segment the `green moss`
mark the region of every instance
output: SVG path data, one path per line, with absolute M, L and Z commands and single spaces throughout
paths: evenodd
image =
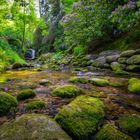
M 8 81 L 9 80 L 5 77 L 2 77 L 1 75 L 0 79 L 0 83 L 4 83 Z
M 37 100 L 39 101 L 35 100 L 37 101 L 32 101 L 28 103 L 27 102 L 26 109 L 27 110 L 41 109 L 44 108 L 46 105 L 47 104 L 43 101 L 41 101 Z
M 2 125 L 0 125 L 0 140 L 57 140 L 55 139 L 62 140 L 71 140 L 71 139 L 61 128 L 57 123 L 46 115 L 38 114 L 25 114 L 21 116 L 16 118 L 15 120 L 5 123 Z
M 129 83 L 128 88 L 129 91 L 133 93 L 137 93 L 140 94 L 140 79 L 135 78 L 131 78 L 128 82 Z
M 63 85 L 65 86 L 60 86 L 53 90 L 52 93 L 53 96 L 57 96 L 70 98 L 71 97 L 75 97 L 81 94 L 82 92 L 82 90 L 77 87 L 73 85 Z
M 16 98 L 10 95 L 11 94 L 3 93 L 1 91 L 0 96 L 0 116 L 3 115 L 7 114 L 11 109 L 16 107 L 18 103 L 17 102 Z
M 73 83 L 81 83 L 85 84 L 89 82 L 88 81 L 86 78 L 80 77 L 71 77 L 69 81 Z
M 99 86 L 108 86 L 109 85 L 109 81 L 106 79 L 92 78 L 90 81 L 91 83 L 96 85 Z
M 122 117 L 119 119 L 119 124 L 120 128 L 126 132 L 126 133 L 135 135 L 140 136 L 140 116 L 134 115 L 126 115 Z
M 105 124 L 97 134 L 96 136 L 96 140 L 133 140 L 133 138 L 127 135 L 116 129 L 113 125 L 107 124 L 106 125 Z
M 55 119 L 62 127 L 67 133 L 75 139 L 80 140 L 86 138 L 88 138 L 89 135 L 94 134 L 97 130 L 99 125 L 103 119 L 105 114 L 104 113 L 104 106 L 101 100 L 100 100 L 96 98 L 85 96 L 79 96 L 73 101 L 69 104 L 63 107 L 58 113 L 55 117 Z
M 128 75 L 130 74 L 126 71 L 119 69 L 113 72 L 116 74 L 119 75 Z
M 127 60 L 127 64 L 133 65 L 138 64 L 140 64 L 140 55 L 135 55 L 131 57 Z
M 35 97 L 36 95 L 35 91 L 34 91 L 31 89 L 25 89 L 21 91 L 17 96 L 17 100 L 25 100 L 26 99 Z

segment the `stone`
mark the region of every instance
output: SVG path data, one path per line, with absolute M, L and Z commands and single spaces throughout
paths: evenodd
M 122 132 L 116 129 L 115 126 L 114 126 L 110 124 L 105 124 L 97 134 L 96 136 L 96 140 L 132 140 L 134 139 L 130 136 L 129 136 Z
M 52 84 L 52 82 L 46 79 L 42 79 L 39 83 L 41 85 L 46 86 L 50 84 Z
M 128 89 L 130 92 L 140 94 L 140 79 L 135 78 L 131 78 L 130 80 L 129 78 L 128 85 Z
M 62 108 L 55 117 L 55 119 L 69 135 L 73 137 L 73 139 L 80 140 L 84 139 L 88 139 L 88 136 L 94 134 L 98 129 L 99 124 L 101 123 L 104 117 L 104 105 L 102 101 L 100 99 L 92 97 L 84 96 L 79 96 L 73 101 L 69 104 L 67 105 L 62 107 Z
M 135 55 L 131 57 L 127 60 L 127 64 L 133 65 L 138 64 L 140 64 L 140 55 Z
M 140 139 L 140 116 L 136 115 L 124 115 L 124 116 L 119 118 L 119 126 L 123 131 L 124 129 L 124 133 L 125 132 L 132 135 L 137 135 Z
M 90 78 L 90 83 L 91 83 L 98 86 L 108 86 L 109 85 L 109 81 L 106 79 L 92 78 L 91 80 Z
M 118 59 L 120 55 L 110 55 L 112 56 L 107 56 L 106 59 L 107 63 L 109 63 L 116 62 Z
M 129 65 L 125 68 L 127 69 L 125 70 L 132 71 L 136 72 L 140 70 L 140 65 Z
M 75 97 L 81 94 L 82 92 L 82 90 L 76 86 L 74 85 L 62 85 L 64 86 L 59 86 L 52 91 L 52 96 L 66 97 L 67 98 Z
M 86 78 L 82 77 L 71 77 L 69 80 L 70 82 L 75 83 L 81 83 L 85 84 L 89 82 L 88 81 Z
M 118 55 L 119 53 L 119 51 L 115 50 L 106 50 L 108 51 L 104 51 L 100 53 L 99 52 L 99 56 L 105 56 L 103 57 L 109 56 Z
M 135 50 L 128 50 L 123 52 L 119 55 L 122 57 L 130 57 L 135 54 Z
M 104 57 L 100 57 L 96 59 L 95 59 L 93 63 L 92 62 L 92 66 L 100 67 L 104 67 L 104 66 L 106 63 L 106 58 Z
M 122 64 L 126 64 L 127 59 L 129 58 L 126 57 L 120 57 L 119 59 L 118 57 L 118 62 Z
M 4 124 L 0 126 L 0 140 L 57 140 L 72 140 L 61 128 L 57 123 L 46 115 L 36 114 L 26 114 L 24 115 L 23 115 L 10 122 L 4 123 Z

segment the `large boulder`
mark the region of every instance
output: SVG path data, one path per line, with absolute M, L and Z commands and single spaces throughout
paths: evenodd
M 133 64 L 131 65 L 136 64 L 140 64 L 140 55 L 135 55 L 131 57 L 127 60 L 127 64 L 131 64 L 129 65 Z
M 90 134 L 91 135 L 94 134 L 98 129 L 98 128 L 104 117 L 104 106 L 101 100 L 100 99 L 86 96 L 79 96 L 73 101 L 69 104 L 63 107 L 58 113 L 55 117 L 55 119 L 70 136 L 77 140 L 88 139 Z
M 134 78 L 129 79 L 129 80 L 128 84 L 129 82 L 128 89 L 129 91 L 133 93 L 137 93 L 140 94 L 140 79 Z
M 114 55 L 108 56 L 106 58 L 107 63 L 116 62 L 118 59 L 120 55 L 116 54 L 118 55 Z
M 140 116 L 136 115 L 126 115 L 122 117 L 120 117 L 119 122 L 119 127 L 124 131 L 129 134 L 133 135 L 137 135 L 140 139 Z
M 119 54 L 119 51 L 115 50 L 106 50 L 108 51 L 104 51 L 100 53 L 99 52 L 99 56 L 104 56 L 104 57 L 108 56 L 117 55 Z
M 14 121 L 5 123 L 4 124 L 0 126 L 0 140 L 56 140 L 54 139 L 61 140 L 71 140 L 71 139 L 61 128 L 58 124 L 47 116 L 46 115 L 36 114 L 25 114 L 27 115 L 22 115 L 22 116 L 15 119 Z
M 118 62 L 122 64 L 126 64 L 127 59 L 129 58 L 126 57 L 120 57 L 119 59 L 118 57 Z
M 136 51 L 134 50 L 128 50 L 123 52 L 119 55 L 122 57 L 129 57 L 135 54 Z
M 106 58 L 104 57 L 100 57 L 96 59 L 95 59 L 93 63 L 92 64 L 93 66 L 100 67 L 104 67 L 104 66 L 106 63 Z
M 115 128 L 116 127 L 110 124 L 105 124 L 97 134 L 96 136 L 96 140 L 133 140 L 133 138 L 120 131 Z

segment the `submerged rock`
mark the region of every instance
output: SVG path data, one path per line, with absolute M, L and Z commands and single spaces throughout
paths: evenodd
M 96 140 L 133 140 L 133 138 L 118 130 L 112 125 L 108 124 L 106 124 L 106 126 L 105 124 L 97 134 L 96 136 Z
M 129 83 L 128 88 L 129 91 L 131 92 L 140 94 L 140 79 L 135 78 L 131 78 L 128 83 Z
M 124 129 L 124 133 L 125 132 L 132 135 L 138 136 L 140 139 L 140 116 L 136 115 L 126 115 L 122 117 L 119 119 L 119 126 L 123 131 Z
M 53 90 L 52 93 L 53 96 L 66 97 L 68 98 L 75 97 L 81 94 L 82 92 L 82 90 L 76 86 L 74 85 L 63 85 L 65 86 L 60 86 Z
M 104 117 L 104 106 L 102 102 L 102 101 L 97 98 L 90 97 L 86 96 L 79 96 L 73 101 L 69 104 L 63 107 L 58 113 L 55 117 L 55 119 L 70 136 L 77 140 L 81 140 L 85 138 L 87 138 L 88 140 L 88 136 L 94 134 L 98 129 L 98 127 L 102 121 Z
M 47 116 L 46 115 L 36 114 L 25 114 L 27 115 L 22 115 L 22 116 L 15 119 L 15 121 L 9 122 L 4 124 L 0 126 L 0 140 L 71 140 L 71 138 L 62 130 L 58 124 Z

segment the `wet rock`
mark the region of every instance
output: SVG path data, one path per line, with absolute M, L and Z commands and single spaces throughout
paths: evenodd
M 46 79 L 44 79 L 40 81 L 39 84 L 45 86 L 50 85 L 48 84 L 52 84 L 52 82 Z
M 120 55 L 110 55 L 112 56 L 107 56 L 106 59 L 108 63 L 116 62 L 118 59 Z
M 123 52 L 119 55 L 122 57 L 129 57 L 135 54 L 136 51 L 134 50 L 128 50 Z
M 140 79 L 135 78 L 131 78 L 128 83 L 129 83 L 128 88 L 129 91 L 133 93 L 137 93 L 140 94 Z
M 90 78 L 90 83 L 91 83 L 98 86 L 108 86 L 109 85 L 109 81 L 106 79 L 92 78 L 91 80 Z
M 3 140 L 29 140 L 27 139 L 34 140 L 70 140 L 72 139 L 62 130 L 58 124 L 47 116 L 46 115 L 36 114 L 25 114 L 27 115 L 22 115 L 22 116 L 15 119 L 15 121 L 9 122 L 4 124 L 0 126 L 0 139 Z
M 66 97 L 67 98 L 75 97 L 81 94 L 82 92 L 82 90 L 76 86 L 74 85 L 62 85 L 64 86 L 60 86 L 53 90 L 52 92 L 52 96 Z
M 127 64 L 134 65 L 132 64 L 136 65 L 134 64 L 140 64 L 140 55 L 135 55 L 131 57 L 127 60 Z
M 118 62 L 122 64 L 126 64 L 127 59 L 129 58 L 126 57 L 120 57 L 119 59 L 118 57 Z
M 140 138 L 140 116 L 136 115 L 126 115 L 122 117 L 119 119 L 119 126 L 124 132 L 132 135 L 137 136 Z
M 55 117 L 55 119 L 62 127 L 67 133 L 75 139 L 80 140 L 86 138 L 88 139 L 88 136 L 95 133 L 97 131 L 98 127 L 98 126 L 102 121 L 104 117 L 104 106 L 101 100 L 100 100 L 96 98 L 85 96 L 82 96 L 78 97 L 73 101 L 69 104 L 63 107 L 58 113 Z
M 115 128 L 116 127 L 110 124 L 105 124 L 97 134 L 96 136 L 96 140 L 133 140 L 133 138 L 120 131 Z

